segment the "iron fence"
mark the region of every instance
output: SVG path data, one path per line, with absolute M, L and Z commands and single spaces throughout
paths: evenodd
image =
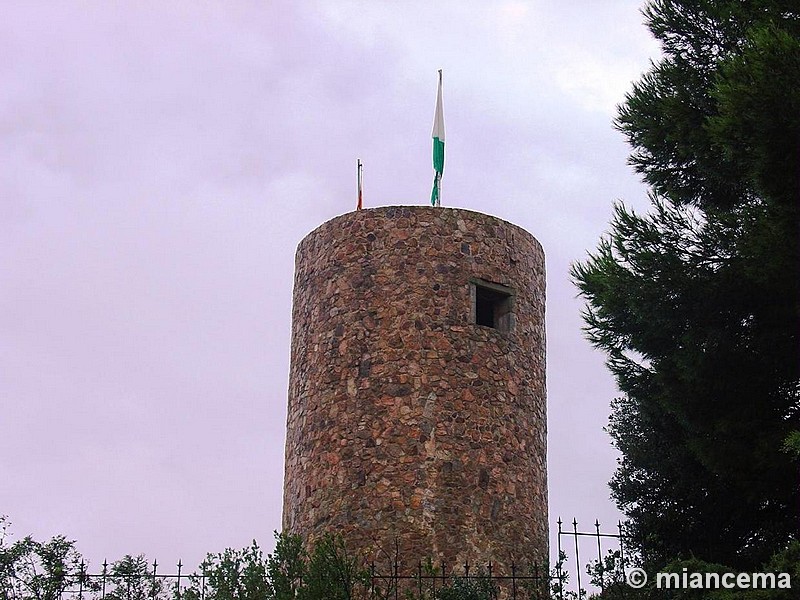
M 620 599 L 626 596 L 625 580 L 626 550 L 622 524 L 618 523 L 616 533 L 601 533 L 599 521 L 595 521 L 592 531 L 581 531 L 575 518 L 567 529 L 559 517 L 557 535 L 557 555 L 550 564 L 531 563 L 523 565 L 512 563 L 506 571 L 500 571 L 491 563 L 476 565 L 466 564 L 455 566 L 418 561 L 410 567 L 396 555 L 391 563 L 380 566 L 370 563 L 362 576 L 350 582 L 350 592 L 346 597 L 352 600 L 432 600 L 442 597 L 447 590 L 471 591 L 474 597 L 519 600 L 581 600 L 596 592 L 604 592 L 613 587 Z M 160 572 L 157 561 L 134 573 L 120 573 L 104 561 L 101 573 L 89 573 L 84 561 L 76 572 L 59 574 L 58 581 L 24 581 L 0 577 L 0 600 L 244 600 L 230 590 L 220 595 L 219 580 L 204 571 L 184 573 L 182 561 L 178 561 L 175 573 Z M 586 557 L 587 545 L 593 558 L 587 565 L 581 564 L 581 553 Z
M 380 574 L 376 569 L 375 565 L 371 565 L 369 581 L 370 591 L 369 597 L 384 600 L 411 598 L 423 600 L 436 598 L 446 590 L 469 590 L 484 597 L 495 598 L 542 600 L 550 598 L 549 591 L 551 577 L 547 568 L 534 561 L 523 568 L 512 562 L 507 572 L 497 572 L 491 562 L 484 565 L 472 565 L 466 563 L 450 570 L 444 562 L 437 567 L 419 562 L 413 572 L 403 571 L 396 561 L 388 574 Z
M 590 576 L 589 589 L 598 589 L 603 592 L 612 587 L 620 593 L 616 594 L 624 598 L 626 594 L 626 567 L 630 559 L 630 552 L 626 555 L 623 523 L 619 520 L 616 533 L 601 533 L 598 519 L 594 524 L 594 531 L 579 531 L 577 518 L 572 521 L 572 531 L 563 529 L 564 522 L 559 518 L 557 522 L 557 559 L 555 563 L 554 573 L 556 597 L 562 600 L 569 591 L 571 597 L 581 598 L 586 595 L 586 589 L 583 585 L 580 553 L 581 541 L 588 541 L 592 548 L 592 555 L 596 546 L 596 558 L 586 566 L 586 574 Z M 571 562 L 562 541 L 563 537 L 572 540 L 573 559 Z M 604 552 L 603 541 L 612 541 L 613 550 L 607 544 Z M 570 573 L 575 573 L 574 585 L 570 586 Z M 572 570 L 565 570 L 564 565 L 572 564 Z

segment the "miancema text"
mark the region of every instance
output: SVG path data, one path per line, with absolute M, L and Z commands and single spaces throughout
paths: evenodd
M 656 573 L 656 587 L 664 589 L 716 589 L 725 588 L 730 589 L 734 588 L 747 589 L 791 589 L 791 579 L 789 573 L 709 573 L 689 572 L 685 567 L 682 573 Z

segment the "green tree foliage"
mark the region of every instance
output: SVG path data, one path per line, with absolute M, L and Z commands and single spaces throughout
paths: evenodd
M 299 536 L 276 533 L 276 550 L 265 558 L 255 540 L 249 547 L 208 554 L 195 573 L 183 576 L 179 583 L 174 575 L 159 575 L 155 564 L 149 565 L 144 555 L 126 556 L 110 565 L 104 564 L 102 573 L 87 574 L 83 560 L 72 542 L 58 535 L 47 542 L 38 542 L 29 537 L 13 544 L 6 543 L 8 520 L 0 515 L 0 600 L 59 600 L 63 597 L 78 597 L 102 600 L 384 600 L 401 596 L 404 600 L 488 600 L 499 597 L 496 582 L 480 571 L 470 576 L 452 576 L 446 579 L 429 563 L 423 580 L 415 580 L 406 589 L 390 576 L 377 577 L 374 582 L 369 568 L 348 549 L 344 539 L 337 535 L 325 535 L 308 552 Z M 546 598 L 545 582 L 519 582 L 519 598 Z M 574 594 L 566 592 L 564 598 L 575 598 Z
M 0 515 L 0 600 L 58 600 L 63 590 L 77 583 L 80 575 L 81 556 L 76 550 L 73 542 L 62 536 L 57 536 L 46 542 L 39 542 L 28 536 L 11 544 L 7 543 L 8 518 Z
M 267 573 L 270 589 L 270 598 L 277 600 L 292 600 L 300 596 L 307 570 L 307 555 L 300 537 L 292 535 L 283 535 L 275 532 L 276 544 L 274 553 L 269 555 L 267 562 Z
M 604 579 L 603 591 L 589 596 L 590 600 L 797 600 L 797 582 L 800 578 L 800 542 L 794 541 L 753 572 L 773 575 L 773 579 L 767 579 L 767 583 L 753 583 L 752 571 L 738 571 L 728 566 L 707 562 L 694 558 L 674 560 L 660 567 L 661 572 L 678 574 L 680 578 L 686 573 L 687 587 L 679 589 L 673 587 L 657 586 L 655 574 L 650 574 L 647 585 L 638 589 L 631 588 L 620 575 L 621 559 L 619 554 L 610 553 L 603 561 L 601 574 L 600 564 L 596 561 L 588 566 L 587 571 L 592 577 L 592 583 L 599 587 Z M 749 581 L 748 587 L 725 587 L 725 581 L 722 576 L 728 574 L 737 575 L 741 572 L 747 573 Z M 704 588 L 692 587 L 690 575 L 716 573 L 719 577 L 718 583 L 712 579 L 707 586 L 703 583 Z M 784 573 L 789 575 L 791 588 L 787 588 L 780 583 Z M 679 578 L 679 586 L 684 582 Z M 728 585 L 734 582 L 728 580 Z
M 800 251 L 800 8 L 795 0 L 654 0 L 644 10 L 648 25 L 662 46 L 663 55 L 635 85 L 619 111 L 617 125 L 633 146 L 630 162 L 651 187 L 652 210 L 643 216 L 617 204 L 610 233 L 586 262 L 573 266 L 572 275 L 587 303 L 584 315 L 588 339 L 606 354 L 622 395 L 613 404 L 609 430 L 622 456 L 611 486 L 614 499 L 631 520 L 630 532 L 645 560 L 654 565 L 682 555 L 739 567 L 758 565 L 799 533 L 800 507 L 796 434 L 800 427 Z
M 449 585 L 436 593 L 436 600 L 492 600 L 497 597 L 497 590 L 495 585 L 485 576 L 478 576 L 469 578 L 457 577 L 452 580 Z
M 341 600 L 353 600 L 354 598 L 368 596 L 370 573 L 362 567 L 360 561 L 348 551 L 344 540 L 341 536 L 325 535 L 315 546 L 311 554 L 306 573 L 306 598 L 312 599 Z
M 206 559 L 201 563 L 198 574 L 190 577 L 190 584 L 182 593 L 184 600 L 200 600 L 201 598 L 209 600 L 262 600 L 275 597 L 269 594 L 270 588 L 267 572 L 267 564 L 257 543 L 254 540 L 251 546 L 238 550 L 228 548 L 220 553 L 207 555 Z
M 105 600 L 165 600 L 168 596 L 164 588 L 163 580 L 153 575 L 153 570 L 144 555 L 133 556 L 127 555 L 111 565 L 107 572 L 105 596 Z M 95 588 L 98 582 L 94 580 Z
M 190 583 L 183 592 L 183 600 L 350 600 L 367 597 L 369 589 L 369 572 L 360 566 L 359 561 L 349 553 L 341 536 L 324 536 L 314 547 L 310 554 L 306 551 L 299 536 L 276 534 L 276 545 L 274 553 L 265 558 L 257 543 L 241 550 L 228 549 L 218 554 L 209 554 L 200 566 L 199 573 L 190 577 Z

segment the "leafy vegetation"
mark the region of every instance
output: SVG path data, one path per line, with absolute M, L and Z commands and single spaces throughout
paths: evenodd
M 643 215 L 617 204 L 609 234 L 585 262 L 573 266 L 572 275 L 587 303 L 584 315 L 588 339 L 605 353 L 622 395 L 613 402 L 609 430 L 622 457 L 611 484 L 613 498 L 630 519 L 629 532 L 646 566 L 653 569 L 678 559 L 692 557 L 741 569 L 756 568 L 776 552 L 784 552 L 800 530 L 800 501 L 798 435 L 800 428 L 800 67 L 800 13 L 795 0 L 719 0 L 653 0 L 643 10 L 649 27 L 662 46 L 663 55 L 633 88 L 619 111 L 617 125 L 634 148 L 630 161 L 651 188 L 651 210 Z
M 222 552 L 208 554 L 195 573 L 184 576 L 181 584 L 174 576 L 159 575 L 143 555 L 128 555 L 110 565 L 103 565 L 103 572 L 91 574 L 73 542 L 59 535 L 46 542 L 38 542 L 29 537 L 12 544 L 6 543 L 8 522 L 4 516 L 0 520 L 0 600 L 59 600 L 67 597 L 106 600 L 358 600 L 369 598 L 375 600 L 394 598 L 398 581 L 390 577 L 372 578 L 370 570 L 349 550 L 341 536 L 326 535 L 308 551 L 298 536 L 277 534 L 274 553 L 265 556 L 256 541 L 242 549 L 227 549 Z M 443 580 L 430 567 L 427 574 L 439 581 L 438 588 L 418 596 L 404 589 L 401 596 L 406 600 L 488 600 L 496 597 L 495 588 L 489 578 L 480 573 L 469 578 L 453 577 Z
M 11 544 L 7 543 L 9 522 L 6 516 L 0 516 L 0 600 L 58 600 L 63 591 L 77 582 L 80 574 L 81 559 L 74 547 L 74 542 L 68 540 L 63 536 L 57 536 L 46 542 L 39 542 L 28 536 Z

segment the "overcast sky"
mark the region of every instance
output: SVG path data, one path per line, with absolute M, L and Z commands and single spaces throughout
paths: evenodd
M 613 529 L 619 516 L 607 492 L 616 457 L 604 428 L 615 389 L 599 354 L 581 337 L 580 301 L 568 276 L 569 264 L 586 256 L 606 229 L 615 199 L 643 209 L 647 192 L 626 163 L 629 148 L 611 125 L 616 106 L 659 51 L 642 24 L 639 0 L 393 2 L 5 1 L 0 8 L 0 513 L 10 516 L 16 540 L 29 533 L 42 540 L 63 532 L 95 565 L 131 553 L 194 566 L 208 552 L 247 545 L 254 537 L 271 549 L 273 530 L 280 528 L 293 264 L 295 246 L 312 228 L 355 207 L 356 158 L 364 162 L 364 207 L 428 203 L 432 178 L 431 136 L 438 68 L 443 68 L 447 141 L 442 204 L 494 214 L 521 226 L 537 237 L 546 250 L 550 515 Z

